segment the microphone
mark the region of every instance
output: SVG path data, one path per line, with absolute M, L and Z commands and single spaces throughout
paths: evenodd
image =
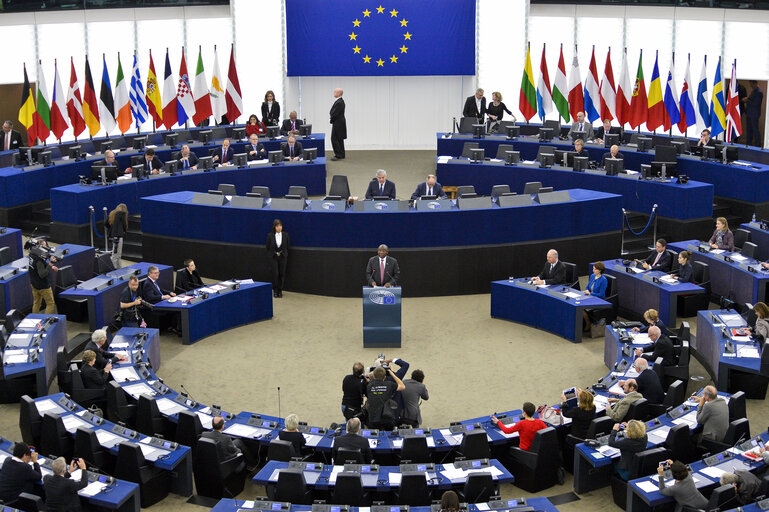
M 196 401 L 182 383 L 181 385 L 180 383 L 180 388 L 186 393 L 188 397 L 194 401 Z
M 389 272 L 385 271 L 386 274 L 393 282 L 394 283 L 393 286 L 397 286 L 397 282 L 394 278 Z
M 280 395 L 280 386 L 277 386 L 278 407 L 278 417 L 281 418 L 282 418 L 281 414 Z

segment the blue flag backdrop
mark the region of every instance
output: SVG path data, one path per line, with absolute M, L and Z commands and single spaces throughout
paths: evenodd
M 406 75 L 475 75 L 475 16 L 476 0 L 398 0 L 391 2 L 379 0 L 286 0 L 287 52 L 287 75 L 292 76 L 383 76 Z

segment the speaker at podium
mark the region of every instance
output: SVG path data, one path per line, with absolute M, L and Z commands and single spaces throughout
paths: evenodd
M 401 287 L 372 287 L 364 286 L 362 290 L 363 308 L 363 348 L 401 347 L 401 324 L 402 320 L 401 309 L 402 302 Z

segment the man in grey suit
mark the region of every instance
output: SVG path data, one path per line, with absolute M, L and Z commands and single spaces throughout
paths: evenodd
M 624 382 L 623 389 L 625 393 L 624 397 L 620 399 L 612 398 L 608 398 L 609 404 L 606 408 L 606 415 L 616 422 L 623 422 L 631 404 L 644 397 L 637 391 L 637 382 L 633 379 L 629 379 Z
M 724 439 L 729 426 L 729 411 L 727 401 L 722 397 L 718 396 L 715 386 L 706 386 L 702 396 L 698 398 L 697 419 L 698 424 L 703 426 L 702 434 L 700 439 L 708 439 L 720 442 Z
M 578 112 L 576 122 L 573 123 L 568 133 L 569 139 L 574 138 L 574 132 L 584 132 L 584 136 L 580 135 L 576 138 L 581 138 L 586 141 L 594 138 L 593 128 L 591 124 L 585 118 L 584 112 Z
M 201 438 L 209 439 L 214 441 L 217 447 L 217 452 L 222 460 L 228 460 L 238 455 L 243 454 L 244 458 L 244 462 L 238 467 L 237 471 L 239 472 L 245 469 L 246 461 L 249 457 L 247 448 L 240 439 L 234 440 L 228 435 L 223 432 L 225 421 L 221 416 L 215 416 L 212 421 L 212 431 L 206 431 L 201 434 Z M 248 460 L 248 465 L 251 466 L 252 461 Z
M 396 259 L 388 256 L 389 250 L 387 245 L 383 244 L 378 247 L 378 255 L 369 259 L 366 270 L 366 284 L 373 287 L 379 286 L 388 287 L 399 285 L 399 280 L 400 272 L 398 263 Z
M 420 399 L 425 400 L 429 399 L 428 391 L 424 383 L 424 373 L 418 369 L 412 372 L 411 378 L 404 381 L 405 388 L 401 393 L 403 401 L 403 410 L 400 417 L 400 423 L 417 427 L 422 423 L 422 419 L 420 405 Z

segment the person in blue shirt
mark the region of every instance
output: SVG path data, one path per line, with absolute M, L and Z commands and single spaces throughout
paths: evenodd
M 605 265 L 600 260 L 593 265 L 593 271 L 589 278 L 588 284 L 584 292 L 587 295 L 591 295 L 602 299 L 606 297 L 606 292 L 608 284 L 607 278 L 603 275 L 605 271 Z M 583 312 L 583 329 L 585 332 L 589 332 L 591 324 L 598 319 L 594 317 L 596 310 L 585 309 Z

